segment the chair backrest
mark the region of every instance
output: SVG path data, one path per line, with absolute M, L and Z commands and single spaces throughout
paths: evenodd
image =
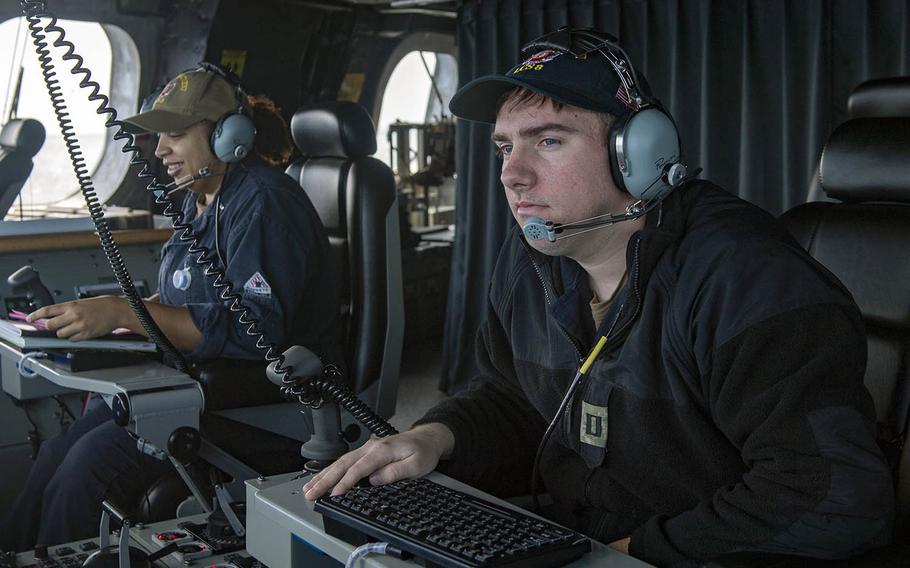
M 0 129 L 0 219 L 4 218 L 17 197 L 23 185 L 31 173 L 33 166 L 32 159 L 41 148 L 45 140 L 45 129 L 39 121 L 32 119 L 12 119 Z
M 341 298 L 344 323 L 344 337 L 350 386 L 381 415 L 389 416 L 394 412 L 404 327 L 404 316 L 397 201 L 394 177 L 388 166 L 371 156 L 376 150 L 375 132 L 371 117 L 363 106 L 350 102 L 330 102 L 303 108 L 297 111 L 291 121 L 292 136 L 303 157 L 288 168 L 287 173 L 299 182 L 315 207 L 327 231 L 332 248 L 338 259 L 342 274 Z
M 852 293 L 864 317 L 868 344 L 868 360 L 865 383 L 875 402 L 880 441 L 895 469 L 898 504 L 898 533 L 907 538 L 910 524 L 910 445 L 904 443 L 910 409 L 910 252 L 910 118 L 861 118 L 847 121 L 834 131 L 827 142 L 820 164 L 821 184 L 826 193 L 838 202 L 810 202 L 791 209 L 780 218 L 808 252 L 836 275 Z
M 866 81 L 858 85 L 849 96 L 847 104 L 847 119 L 882 117 L 910 117 L 910 77 L 893 77 Z M 811 180 L 806 202 L 819 201 L 834 201 L 825 195 L 819 182 L 819 167 L 818 164 Z

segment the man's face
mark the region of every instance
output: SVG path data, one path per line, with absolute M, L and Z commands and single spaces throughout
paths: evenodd
M 211 125 L 202 121 L 184 130 L 160 133 L 158 143 L 155 154 L 164 164 L 170 177 L 177 179 L 198 174 L 201 168 L 208 167 L 216 171 L 220 166 L 217 159 L 211 151 L 209 144 Z M 189 189 L 199 191 L 198 183 Z
M 522 227 L 529 217 L 539 217 L 555 223 L 569 223 L 608 213 L 621 213 L 633 200 L 628 194 L 620 191 L 612 181 L 602 122 L 596 113 L 568 105 L 557 112 L 547 98 L 540 106 L 534 101 L 513 108 L 507 102 L 497 115 L 493 140 L 503 158 L 501 179 L 510 208 L 516 220 Z M 548 255 L 562 255 L 577 258 L 597 245 L 598 239 L 610 238 L 610 228 L 597 232 L 551 243 L 547 241 L 528 241 L 534 248 Z

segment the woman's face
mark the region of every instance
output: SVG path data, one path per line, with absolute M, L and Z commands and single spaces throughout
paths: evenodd
M 198 175 L 200 170 L 207 167 L 212 174 L 222 173 L 225 165 L 216 158 L 210 148 L 209 140 L 213 127 L 211 123 L 203 121 L 180 131 L 165 132 L 159 133 L 159 139 L 155 154 L 163 163 L 167 169 L 168 175 L 176 180 L 184 180 L 189 176 Z M 215 190 L 220 184 L 220 178 L 203 178 L 192 184 L 188 189 L 198 193 L 208 193 Z M 209 186 L 213 186 L 209 192 Z

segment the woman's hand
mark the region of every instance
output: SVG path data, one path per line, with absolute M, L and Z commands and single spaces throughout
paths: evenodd
M 314 476 L 303 488 L 305 499 L 314 500 L 330 491 L 332 495 L 342 494 L 354 487 L 359 480 L 368 476 L 372 485 L 383 485 L 400 479 L 420 477 L 434 470 L 440 459 L 451 453 L 454 448 L 454 436 L 449 428 L 440 424 L 432 423 L 419 426 L 407 432 L 384 438 L 372 438 L 361 447 L 346 454 L 331 465 Z
M 124 299 L 116 296 L 101 296 L 93 298 L 73 301 L 43 307 L 29 314 L 27 321 L 31 322 L 45 317 L 48 330 L 55 331 L 58 337 L 76 341 L 86 340 L 109 334 L 113 330 L 124 326 L 125 316 L 129 316 L 129 307 Z

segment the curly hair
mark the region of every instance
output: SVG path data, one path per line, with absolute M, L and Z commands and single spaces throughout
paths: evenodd
M 265 95 L 247 95 L 245 107 L 255 126 L 257 133 L 254 145 L 254 150 L 263 160 L 274 166 L 283 166 L 287 164 L 293 153 L 293 148 L 288 125 L 274 101 Z

